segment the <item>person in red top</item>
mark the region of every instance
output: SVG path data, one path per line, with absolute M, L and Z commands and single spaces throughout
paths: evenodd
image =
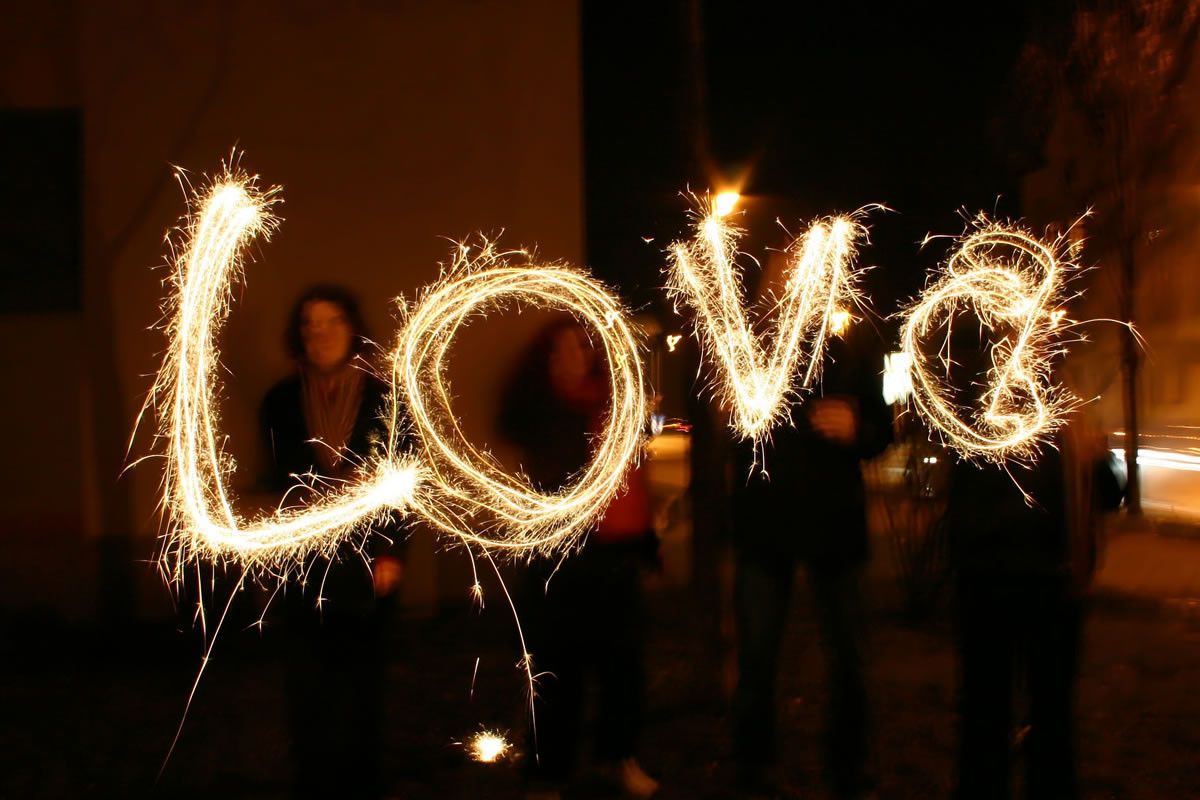
M 644 623 L 641 571 L 658 557 L 648 490 L 642 471 L 634 467 L 626 477 L 626 488 L 614 499 L 580 551 L 565 558 L 535 562 L 528 568 L 523 610 L 535 671 L 544 675 L 537 688 L 528 764 L 530 783 L 554 798 L 574 774 L 588 684 L 593 681 L 599 690 L 594 734 L 596 754 L 627 794 L 649 798 L 659 784 L 642 770 L 635 757 L 644 708 Z M 568 483 L 590 460 L 592 439 L 602 430 L 609 399 L 609 379 L 583 328 L 570 318 L 549 324 L 537 338 L 509 382 L 502 406 L 501 430 L 522 452 L 521 468 L 538 490 L 553 491 Z

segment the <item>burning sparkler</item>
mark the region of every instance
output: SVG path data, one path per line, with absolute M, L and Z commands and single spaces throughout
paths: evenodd
M 479 246 L 460 245 L 441 279 L 413 307 L 402 305 L 403 325 L 392 359 L 393 388 L 387 416 L 389 434 L 381 449 L 343 487 L 298 510 L 279 510 L 248 522 L 238 514 L 226 482 L 236 466 L 226 452 L 211 402 L 217 393 L 218 333 L 230 310 L 231 287 L 241 271 L 243 250 L 257 237 L 268 237 L 278 223 L 270 211 L 278 191 L 259 189 L 255 178 L 228 172 L 195 199 L 194 212 L 183 221 L 183 239 L 167 299 L 168 349 L 148 402 L 157 410 L 160 436 L 166 443 L 164 502 L 170 521 L 162 555 L 167 573 L 178 581 L 187 565 L 199 560 L 243 563 L 251 572 L 284 575 L 313 553 L 331 555 L 345 540 L 396 514 L 416 513 L 463 541 L 516 553 L 569 549 L 619 489 L 627 467 L 639 454 L 647 411 L 637 342 L 620 302 L 588 276 L 564 266 L 533 264 L 525 252 L 502 252 L 486 240 Z M 452 410 L 444 372 L 447 353 L 458 330 L 469 318 L 496 308 L 507 301 L 568 310 L 593 332 L 608 359 L 612 406 L 592 460 L 576 481 L 556 493 L 539 493 L 524 479 L 508 474 L 464 438 Z M 401 442 L 402 415 L 407 410 L 418 447 L 410 453 Z
M 510 743 L 500 734 L 485 730 L 474 735 L 468 743 L 468 749 L 472 757 L 477 761 L 485 763 L 491 763 L 497 761 L 505 755 L 510 748 Z
M 714 381 L 717 393 L 732 408 L 735 428 L 743 438 L 759 440 L 787 414 L 788 400 L 811 388 L 819 378 L 827 336 L 850 319 L 847 309 L 861 304 L 852 265 L 857 241 L 866 231 L 854 217 L 833 217 L 816 222 L 787 249 L 786 286 L 774 302 L 774 316 L 766 332 L 755 334 L 744 312 L 742 278 L 736 245 L 744 232 L 727 220 L 728 204 L 715 204 L 711 212 L 699 214 L 694 240 L 671 245 L 668 290 L 695 310 L 695 332 L 719 372 Z
M 978 218 L 975 230 L 962 238 L 946 266 L 906 314 L 901 333 L 901 350 L 907 359 L 916 409 L 929 426 L 964 457 L 999 462 L 1009 458 L 1031 458 L 1079 401 L 1051 378 L 1052 361 L 1063 353 L 1062 331 L 1073 323 L 1063 320 L 1064 283 L 1074 264 L 1064 257 L 1063 238 L 1048 244 L 1021 230 Z M 974 312 L 982 328 L 1000 337 L 989 349 L 990 365 L 979 407 L 966 409 L 953 399 L 953 389 L 945 379 L 953 363 L 949 343 L 953 318 L 961 312 Z M 927 341 L 943 328 L 946 334 L 941 346 L 931 348 Z

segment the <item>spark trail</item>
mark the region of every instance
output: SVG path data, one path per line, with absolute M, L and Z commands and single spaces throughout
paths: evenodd
M 386 415 L 388 434 L 378 451 L 364 460 L 354 478 L 299 509 L 282 509 L 248 520 L 239 514 L 227 483 L 236 466 L 227 452 L 212 401 L 217 396 L 218 334 L 230 311 L 232 287 L 243 269 L 245 249 L 258 237 L 267 238 L 279 223 L 271 212 L 278 190 L 259 190 L 256 178 L 228 171 L 194 199 L 193 212 L 185 218 L 166 305 L 168 348 L 147 405 L 155 409 L 166 458 L 162 498 L 169 519 L 162 550 L 163 571 L 178 582 L 192 563 L 239 563 L 253 576 L 287 576 L 314 554 L 331 556 L 342 544 L 397 515 L 414 514 L 461 541 L 513 555 L 570 550 L 620 488 L 627 468 L 640 454 L 647 409 L 638 341 L 620 301 L 586 274 L 565 266 L 533 263 L 525 251 L 502 251 L 491 242 L 458 245 L 441 278 L 412 305 L 401 303 L 402 326 L 391 358 L 392 392 Z M 604 430 L 594 448 L 593 458 L 573 482 L 554 493 L 538 492 L 522 477 L 506 473 L 491 456 L 466 440 L 451 407 L 444 366 L 458 329 L 472 319 L 513 302 L 529 306 L 570 311 L 591 332 L 608 362 L 611 402 Z M 414 444 L 405 442 L 406 426 L 411 426 Z
M 733 427 L 742 438 L 760 441 L 787 415 L 789 403 L 818 382 L 827 339 L 839 321 L 845 324 L 850 308 L 862 305 L 853 265 L 857 243 L 866 232 L 855 216 L 832 217 L 812 223 L 787 249 L 786 284 L 775 302 L 767 329 L 757 334 L 747 319 L 737 245 L 744 232 L 727 220 L 728 204 L 698 215 L 693 239 L 669 247 L 668 291 L 694 311 L 694 330 L 715 371 L 713 385 L 718 398 L 732 409 Z
M 1053 362 L 1065 352 L 1065 330 L 1078 324 L 1064 318 L 1064 288 L 1067 275 L 1077 267 L 1066 257 L 1063 238 L 1049 244 L 1018 228 L 994 223 L 980 216 L 973 229 L 962 237 L 947 263 L 904 316 L 901 332 L 901 350 L 908 358 L 915 407 L 922 420 L 962 457 L 996 462 L 1033 458 L 1079 401 L 1051 377 Z M 965 407 L 955 399 L 956 389 L 947 379 L 955 363 L 950 338 L 956 315 L 973 313 L 991 342 L 986 349 L 988 366 L 977 407 Z

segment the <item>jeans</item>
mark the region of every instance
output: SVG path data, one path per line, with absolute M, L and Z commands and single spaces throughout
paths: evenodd
M 795 571 L 795 559 L 780 553 L 743 552 L 739 555 L 735 596 L 738 642 L 739 675 L 734 708 L 734 751 L 744 771 L 764 771 L 778 760 L 776 688 L 780 652 Z M 819 628 L 829 687 L 824 740 L 826 773 L 837 797 L 857 797 L 873 786 L 868 774 L 868 706 L 864 671 L 865 621 L 858 566 L 808 569 L 808 577 Z
M 641 566 L 644 559 L 640 543 L 631 546 L 591 543 L 563 562 L 546 586 L 551 570 L 533 568 L 527 578 L 525 609 L 530 616 L 528 643 L 536 673 L 540 673 L 534 705 L 534 726 L 530 731 L 528 771 L 531 779 L 559 782 L 569 780 L 574 770 L 581 739 L 589 684 L 598 689 L 594 735 L 596 754 L 600 760 L 614 761 L 633 756 L 642 727 L 644 708 L 644 634 Z
M 958 584 L 958 645 L 960 661 L 961 710 L 957 799 L 966 800 L 1006 800 L 1010 794 L 1010 770 L 1012 751 L 1014 685 L 1019 676 L 1027 679 L 1030 730 L 1024 745 L 1027 757 L 1026 795 L 1033 800 L 1072 800 L 1078 796 L 1075 765 L 1074 685 L 1078 667 L 1082 609 L 1064 577 L 961 573 Z
M 306 597 L 289 598 L 289 639 L 286 685 L 289 723 L 293 739 L 294 779 L 293 796 L 299 798 L 373 798 L 382 797 L 380 767 L 386 661 L 383 637 L 385 621 L 390 618 L 391 603 L 381 600 L 379 609 L 369 614 L 328 612 L 318 615 Z

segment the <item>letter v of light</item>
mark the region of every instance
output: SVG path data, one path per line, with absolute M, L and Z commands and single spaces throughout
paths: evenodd
M 788 405 L 820 379 L 823 353 L 837 313 L 860 304 L 853 264 L 857 242 L 866 232 L 855 217 L 832 217 L 816 221 L 787 248 L 786 282 L 781 294 L 774 295 L 770 321 L 764 331 L 756 334 L 747 320 L 736 244 L 744 232 L 715 213 L 699 214 L 692 241 L 674 243 L 669 250 L 668 291 L 693 309 L 695 332 L 714 370 L 713 390 L 730 411 L 732 425 L 741 438 L 760 440 L 787 414 Z

